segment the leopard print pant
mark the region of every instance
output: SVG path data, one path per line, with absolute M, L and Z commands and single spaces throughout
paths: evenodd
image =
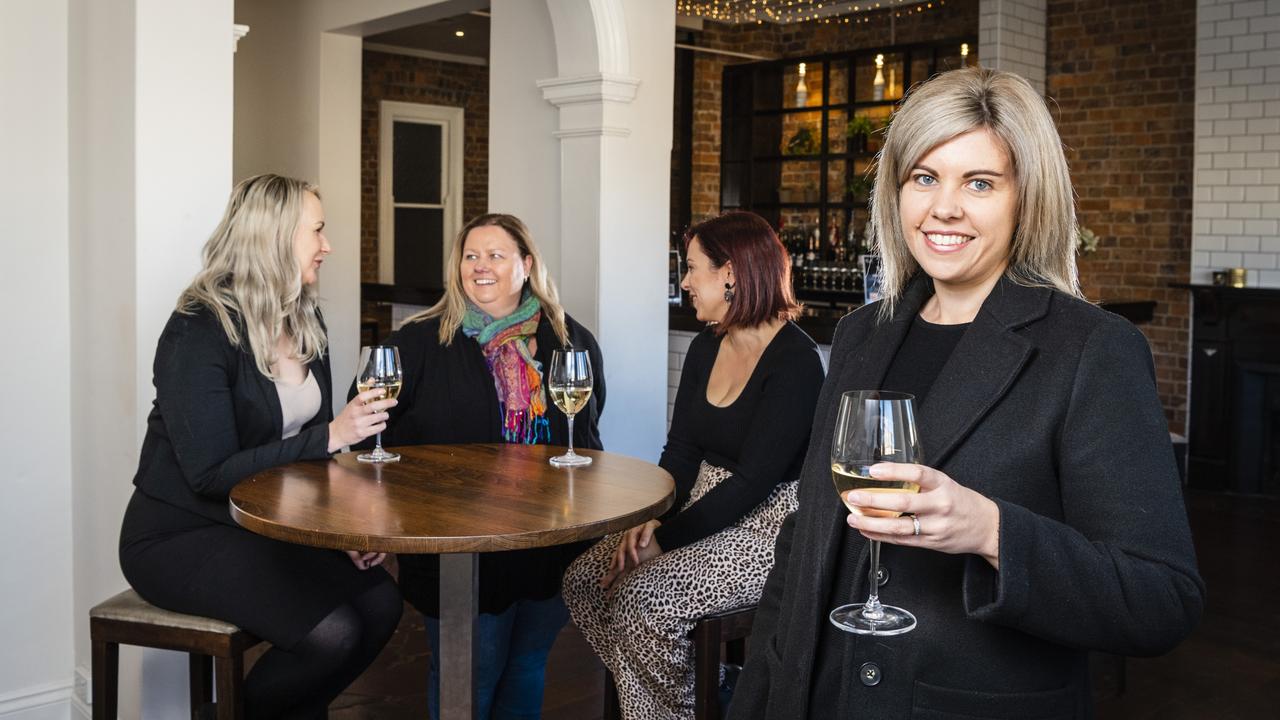
M 614 676 L 623 716 L 627 720 L 688 719 L 694 716 L 694 678 L 690 634 L 697 620 L 704 616 L 758 603 L 774 558 L 774 544 L 783 519 L 797 508 L 796 481 L 780 483 L 766 500 L 732 526 L 699 541 L 655 557 L 618 580 L 611 595 L 597 585 L 619 544 L 623 533 L 610 534 L 577 559 L 564 574 L 563 595 L 578 628 Z M 728 470 L 704 462 L 684 511 L 732 473 Z

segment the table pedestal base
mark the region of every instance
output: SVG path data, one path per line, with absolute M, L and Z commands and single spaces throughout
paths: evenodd
M 440 670 L 440 704 L 441 720 L 471 720 L 473 716 L 473 659 L 475 651 L 474 623 L 477 616 L 478 576 L 478 555 L 474 553 L 450 553 L 440 555 L 440 642 L 438 663 Z

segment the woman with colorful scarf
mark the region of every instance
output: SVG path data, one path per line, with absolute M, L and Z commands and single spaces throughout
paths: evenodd
M 574 447 L 602 449 L 597 423 L 605 401 L 604 371 L 598 344 L 590 332 L 563 312 L 555 287 L 524 223 L 512 215 L 488 214 L 473 219 L 461 231 L 451 253 L 443 298 L 433 307 L 411 318 L 384 343 L 399 346 L 404 372 L 403 388 L 382 437 L 385 445 L 476 443 L 568 444 L 567 418 L 549 400 L 545 382 L 553 349 L 567 346 L 589 350 L 596 383 L 587 406 L 575 416 Z M 560 576 L 584 545 L 482 554 L 480 564 L 475 719 L 539 718 L 546 658 L 568 614 L 558 593 Z M 405 598 L 426 616 L 431 645 L 438 648 L 438 558 L 434 555 L 400 555 L 400 585 Z M 428 695 L 432 718 L 438 717 L 438 667 L 433 653 Z

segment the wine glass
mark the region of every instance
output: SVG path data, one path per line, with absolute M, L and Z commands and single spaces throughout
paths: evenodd
M 592 371 L 588 351 L 569 348 L 553 350 L 548 386 L 554 403 L 568 418 L 568 448 L 565 454 L 550 458 L 550 463 L 557 467 L 567 467 L 589 465 L 593 458 L 575 454 L 573 447 L 573 437 L 574 417 L 586 404 L 592 392 L 593 386 Z
M 849 391 L 842 395 L 830 455 L 833 481 L 839 496 L 850 512 L 871 517 L 898 517 L 900 512 L 858 507 L 847 502 L 848 491 L 914 493 L 920 490 L 915 482 L 878 480 L 870 476 L 869 468 L 878 462 L 921 463 L 922 459 L 914 417 L 915 397 L 909 394 L 884 391 Z M 872 540 L 870 544 L 870 593 L 866 603 L 848 604 L 834 609 L 829 616 L 831 623 L 848 632 L 870 635 L 895 635 L 911 631 L 916 625 L 916 618 L 907 610 L 881 604 L 878 595 L 878 577 L 880 542 Z
M 357 379 L 357 389 L 361 392 L 379 388 L 384 391 L 383 399 L 395 399 L 401 390 L 403 374 L 398 348 L 394 346 L 362 346 Z M 401 455 L 384 450 L 381 443 L 381 433 L 378 432 L 374 451 L 357 456 L 358 461 L 373 463 L 395 462 L 399 460 Z

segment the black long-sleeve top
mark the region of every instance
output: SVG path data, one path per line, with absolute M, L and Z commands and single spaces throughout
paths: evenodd
M 695 337 L 686 356 L 667 440 L 659 464 L 674 476 L 677 492 L 675 508 L 681 508 L 690 495 L 702 461 L 729 469 L 732 474 L 686 510 L 667 515 L 654 535 L 663 551 L 670 551 L 712 535 L 740 519 L 764 501 L 778 484 L 798 477 L 807 447 L 817 398 L 825 376 L 816 343 L 794 323 L 788 322 L 781 328 L 763 352 L 740 395 L 724 408 L 711 404 L 706 397 L 707 384 L 723 338 L 708 330 Z

